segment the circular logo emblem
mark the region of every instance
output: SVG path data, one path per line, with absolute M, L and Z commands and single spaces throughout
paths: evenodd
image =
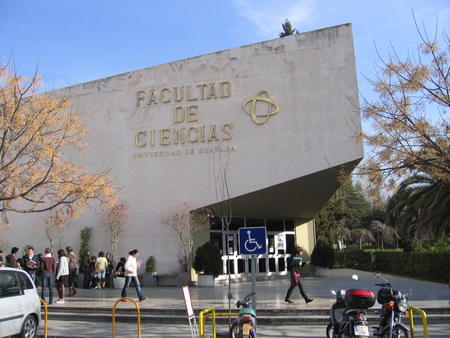
M 279 110 L 279 105 L 275 101 L 270 98 L 270 93 L 266 90 L 261 90 L 256 96 L 252 96 L 244 102 L 244 111 L 248 113 L 256 124 L 260 125 L 264 124 L 268 121 L 270 117 L 278 113 L 280 109 Z M 257 103 L 259 102 L 263 103 L 266 107 L 266 111 L 265 113 L 262 111 L 257 113 L 256 108 L 257 110 Z

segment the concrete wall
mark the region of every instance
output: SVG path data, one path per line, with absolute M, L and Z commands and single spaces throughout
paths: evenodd
M 351 24 L 339 26 L 249 45 L 178 61 L 77 85 L 55 92 L 71 96 L 74 109 L 88 125 L 87 150 L 82 157 L 70 156 L 93 170 L 109 169 L 119 188 L 119 197 L 129 208 L 127 227 L 118 244 L 122 255 L 134 248 L 140 249 L 144 260 L 150 255 L 156 256 L 159 272 L 168 273 L 178 270 L 178 240 L 176 234 L 161 222 L 161 218 L 173 207 L 186 200 L 194 209 L 213 204 L 224 198 L 219 172 L 225 168 L 230 197 L 235 198 L 275 186 L 285 189 L 287 182 L 348 163 L 356 163 L 363 156 L 361 143 L 357 143 L 352 135 L 361 128 L 359 114 L 354 108 L 358 100 Z M 39 253 L 48 244 L 41 226 L 42 215 L 10 215 L 13 229 L 5 233 L 8 245 L 34 244 Z M 92 251 L 109 250 L 109 237 L 100 224 L 101 209 L 88 210 L 65 230 L 62 244 L 79 248 L 79 231 L 84 226 L 94 226 Z M 303 184 L 298 186 L 305 191 L 287 191 L 280 202 L 292 203 L 292 195 L 307 196 L 309 200 L 317 198 L 315 209 L 308 212 L 313 215 L 337 187 L 331 184 Z M 172 131 L 191 130 L 190 141 L 175 143 Z M 296 203 L 290 216 L 304 218 L 305 207 Z M 251 204 L 258 210 L 258 200 Z

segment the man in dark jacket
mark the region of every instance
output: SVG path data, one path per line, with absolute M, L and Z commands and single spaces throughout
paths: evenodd
M 5 266 L 15 268 L 16 266 L 16 255 L 20 248 L 14 247 L 11 249 L 11 253 L 6 256 L 5 261 Z
M 27 253 L 22 259 L 22 267 L 30 276 L 34 283 L 36 278 L 36 273 L 39 268 L 39 266 L 40 262 L 38 257 L 34 252 L 34 248 L 30 246 L 28 249 Z

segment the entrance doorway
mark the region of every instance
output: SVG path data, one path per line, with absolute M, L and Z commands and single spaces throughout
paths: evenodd
M 257 255 L 256 274 L 260 276 L 269 276 L 284 275 L 288 274 L 288 268 L 291 255 L 295 248 L 295 243 L 294 222 L 291 220 L 253 219 L 241 217 L 243 218 L 233 218 L 229 231 L 221 230 L 220 219 L 211 221 L 210 239 L 213 244 L 218 247 L 222 254 L 223 268 L 223 273 L 228 275 L 228 270 L 233 278 L 239 278 L 246 277 L 252 273 L 252 269 L 250 256 L 239 254 L 238 228 L 243 227 L 265 226 L 267 230 L 267 254 Z

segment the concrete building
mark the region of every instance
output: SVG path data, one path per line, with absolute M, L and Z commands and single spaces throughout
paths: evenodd
M 144 261 L 150 255 L 156 256 L 158 273 L 169 274 L 179 270 L 178 254 L 179 242 L 177 234 L 161 220 L 171 211 L 185 201 L 192 210 L 206 207 L 219 217 L 223 200 L 230 199 L 232 214 L 230 232 L 226 234 L 218 218 L 212 218 L 209 228 L 197 234 L 195 247 L 210 238 L 222 250 L 225 267 L 227 249 L 232 261 L 231 271 L 237 278 L 249 273 L 247 260 L 239 255 L 237 245 L 237 228 L 248 226 L 267 226 L 269 254 L 259 257 L 257 268 L 260 274 L 285 274 L 288 254 L 297 242 L 310 254 L 315 240 L 313 218 L 340 185 L 339 180 L 343 173 L 351 171 L 363 156 L 363 147 L 353 136 L 361 129 L 358 100 L 354 53 L 351 24 L 338 26 L 253 44 L 147 68 L 62 89 L 56 93 L 70 94 L 74 109 L 88 125 L 87 153 L 79 160 L 93 170 L 111 168 L 111 174 L 120 188 L 119 197 L 128 207 L 127 226 L 118 243 L 121 257 L 134 248 L 139 248 Z M 80 229 L 84 226 L 93 226 L 92 252 L 109 251 L 110 241 L 107 231 L 101 227 L 101 210 L 87 210 L 64 231 L 63 246 L 70 245 L 78 250 Z M 6 233 L 7 243 L 21 246 L 32 244 L 40 251 L 49 244 L 41 227 L 42 215 L 16 215 L 12 218 L 13 230 Z

